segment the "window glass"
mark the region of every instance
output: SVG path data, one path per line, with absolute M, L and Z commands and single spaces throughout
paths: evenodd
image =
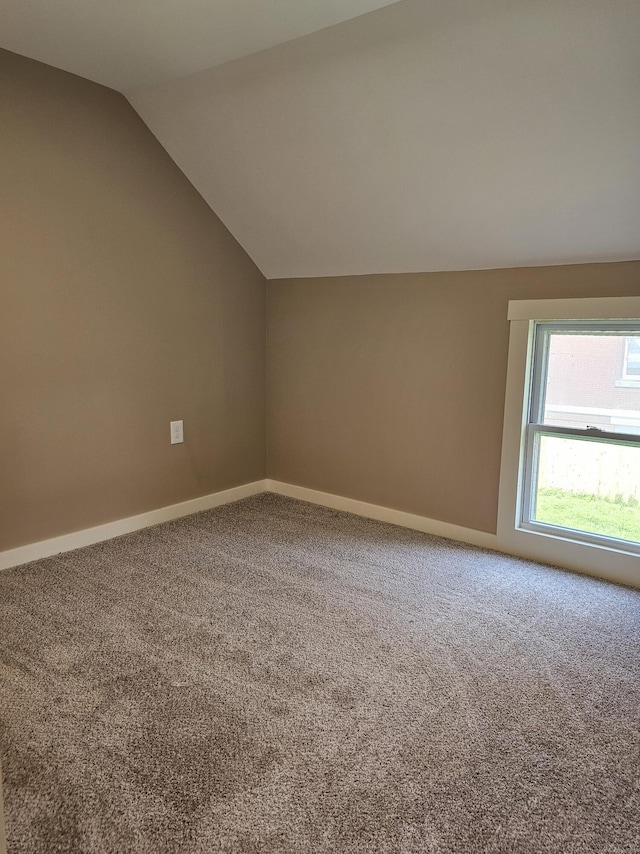
M 530 401 L 522 475 L 522 524 L 528 528 L 567 534 L 594 542 L 609 538 L 629 543 L 640 550 L 640 383 L 630 382 L 631 371 L 640 370 L 640 333 L 640 322 L 624 321 L 536 323 L 535 329 Z
M 588 441 L 560 436 L 540 435 L 532 507 L 532 519 L 538 522 L 634 542 L 640 542 L 640 447 L 610 444 L 602 441 Z
M 627 337 L 625 340 L 625 345 L 624 378 L 627 379 L 640 381 L 640 337 Z
M 608 333 L 579 334 L 567 332 L 549 332 L 548 339 L 546 384 L 542 392 L 544 399 L 541 422 L 548 425 L 584 428 L 595 427 L 611 432 L 640 433 L 640 388 L 622 387 L 619 381 L 633 375 L 640 379 L 640 338 Z

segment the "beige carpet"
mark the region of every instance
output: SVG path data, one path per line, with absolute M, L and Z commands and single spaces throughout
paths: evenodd
M 213 852 L 461 852 L 599 854 L 640 852 L 640 592 L 271 495 L 263 495 L 109 542 L 0 574 L 0 722 L 9 854 Z

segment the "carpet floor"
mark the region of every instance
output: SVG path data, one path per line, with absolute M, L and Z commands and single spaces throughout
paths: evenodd
M 94 854 L 373 852 L 457 854 L 637 854 L 640 850 L 640 592 L 278 496 L 266 494 L 0 574 L 0 738 L 9 854 L 79 852 Z

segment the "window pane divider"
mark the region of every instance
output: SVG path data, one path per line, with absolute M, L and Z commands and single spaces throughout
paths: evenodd
M 555 435 L 568 437 L 586 441 L 599 442 L 628 446 L 636 446 L 640 445 L 640 435 L 628 434 L 617 432 L 611 432 L 599 429 L 584 429 L 572 427 L 560 426 L 556 426 L 540 423 L 530 423 L 528 425 L 528 432 L 551 436 Z

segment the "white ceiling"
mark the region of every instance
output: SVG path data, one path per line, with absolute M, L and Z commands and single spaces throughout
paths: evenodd
M 633 0 L 407 0 L 393 4 L 361 0 L 0 0 L 0 44 L 10 49 L 125 90 L 135 109 L 268 278 L 524 266 L 640 258 L 640 2 Z M 224 61 L 347 18 L 343 23 L 220 65 Z
M 396 0 L 0 0 L 0 46 L 122 91 L 181 76 L 262 50 L 387 5 Z
M 636 0 L 408 0 L 265 52 L 180 80 L 130 93 L 133 106 L 268 278 L 524 266 L 640 258 L 640 3 Z

